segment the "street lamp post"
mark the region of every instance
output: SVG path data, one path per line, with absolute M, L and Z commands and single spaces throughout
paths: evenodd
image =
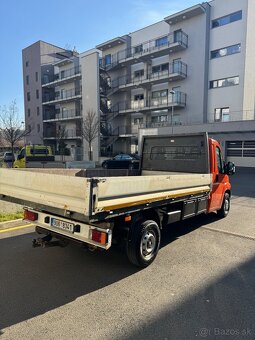
M 170 92 L 172 95 L 172 101 L 171 116 L 171 132 L 173 136 L 173 122 L 174 108 L 174 98 L 175 92 L 176 91 L 172 90 Z
M 23 121 L 21 122 L 22 126 L 22 130 L 23 138 L 23 143 L 24 145 L 22 146 L 25 146 L 25 122 Z

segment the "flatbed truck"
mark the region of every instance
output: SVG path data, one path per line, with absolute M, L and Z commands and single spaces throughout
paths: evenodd
M 163 136 L 145 136 L 143 140 L 140 170 L 116 170 L 94 169 L 81 170 L 69 169 L 0 169 L 0 199 L 24 205 L 24 219 L 35 224 L 37 232 L 46 236 L 34 240 L 34 246 L 46 246 L 51 244 L 53 238 L 57 238 L 62 245 L 75 241 L 92 249 L 109 249 L 114 242 L 122 245 L 131 263 L 140 267 L 145 267 L 154 261 L 159 250 L 161 237 L 161 230 L 169 224 L 201 214 L 216 212 L 221 217 L 227 216 L 230 208 L 231 186 L 228 177 L 236 171 L 233 163 L 224 163 L 220 145 L 217 141 L 212 139 L 205 133 L 194 134 Z

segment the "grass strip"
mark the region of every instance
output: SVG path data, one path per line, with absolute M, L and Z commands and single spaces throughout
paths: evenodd
M 23 211 L 19 212 L 11 213 L 0 213 L 0 222 L 2 222 L 14 220 L 18 219 L 23 218 Z

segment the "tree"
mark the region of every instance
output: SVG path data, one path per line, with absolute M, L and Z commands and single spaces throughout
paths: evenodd
M 56 133 L 57 145 L 59 153 L 60 156 L 61 154 L 61 159 L 63 162 L 64 158 L 65 152 L 67 144 L 66 145 L 65 140 L 67 137 L 67 132 L 65 126 L 58 126 Z
M 7 109 L 5 105 L 4 107 L 0 108 L 0 117 L 1 137 L 2 141 L 9 146 L 10 146 L 12 152 L 14 155 L 14 149 L 17 145 L 18 142 L 22 140 L 25 136 L 29 134 L 31 132 L 28 130 L 24 129 L 22 125 L 23 123 L 20 118 L 18 110 L 15 99 L 9 106 Z
M 86 115 L 83 121 L 81 129 L 81 134 L 88 144 L 89 148 L 89 161 L 93 160 L 92 143 L 99 135 L 100 129 L 100 121 L 99 121 L 97 113 L 91 110 L 89 110 Z

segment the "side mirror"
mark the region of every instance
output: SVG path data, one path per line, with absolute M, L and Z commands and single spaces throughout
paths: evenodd
M 232 162 L 227 162 L 229 163 L 225 164 L 225 173 L 229 175 L 231 175 L 235 174 L 235 164 Z

